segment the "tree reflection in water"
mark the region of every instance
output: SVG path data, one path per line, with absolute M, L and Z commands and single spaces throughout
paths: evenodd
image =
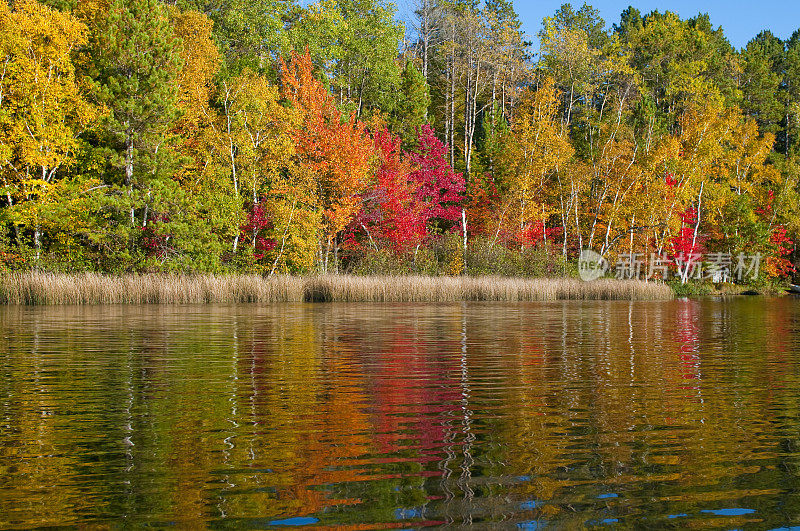
M 378 305 L 308 305 L 176 307 L 7 308 L 1 310 L 0 393 L 0 526 L 11 527 L 127 522 L 138 524 L 262 526 L 313 524 L 354 528 L 420 527 L 440 523 L 582 526 L 615 522 L 627 526 L 701 525 L 775 527 L 798 525 L 798 406 L 800 363 L 797 304 L 792 300 L 681 300 L 663 303 L 587 302 L 528 304 Z

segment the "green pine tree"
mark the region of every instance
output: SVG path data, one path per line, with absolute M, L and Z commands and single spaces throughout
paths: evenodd
M 486 115 L 482 123 L 482 135 L 478 146 L 481 159 L 489 177 L 498 189 L 504 188 L 507 177 L 505 169 L 497 163 L 509 137 L 510 131 L 508 122 L 499 104 L 495 103 L 492 109 Z
M 742 110 L 756 120 L 762 133 L 773 133 L 777 135 L 782 129 L 781 124 L 785 114 L 781 93 L 782 78 L 780 71 L 784 48 L 783 42 L 768 31 L 764 31 L 748 43 L 741 55 L 742 73 Z
M 119 170 L 122 180 L 130 190 L 140 176 L 155 173 L 160 159 L 159 152 L 164 146 L 168 129 L 178 115 L 177 97 L 175 81 L 181 65 L 179 50 L 180 42 L 175 39 L 164 4 L 156 0 L 113 0 L 107 15 L 96 32 L 91 51 L 93 76 L 98 97 L 109 111 L 101 126 L 106 146 L 110 151 L 112 166 Z
M 629 5 L 620 15 L 620 23 L 613 26 L 613 30 L 620 38 L 622 42 L 627 43 L 628 36 L 633 32 L 641 29 L 644 21 L 639 10 Z
M 784 133 L 778 146 L 778 150 L 788 156 L 797 150 L 800 126 L 797 122 L 800 103 L 800 31 L 798 29 L 786 43 L 786 48 L 782 64 L 784 94 L 782 99 L 784 104 Z
M 98 174 L 108 185 L 95 212 L 100 230 L 89 239 L 94 247 L 103 249 L 107 270 L 127 270 L 141 265 L 146 252 L 142 245 L 143 229 L 155 215 L 154 208 L 161 203 L 164 190 L 177 188 L 172 176 L 177 163 L 169 131 L 179 113 L 176 82 L 182 63 L 180 52 L 181 42 L 175 38 L 168 16 L 167 7 L 159 0 L 112 0 L 107 13 L 101 17 L 93 32 L 87 52 L 88 61 L 87 74 L 93 79 L 93 91 L 106 110 L 106 115 L 99 123 L 93 140 L 93 159 L 99 163 Z M 161 210 L 157 219 L 169 219 L 169 213 Z
M 411 61 L 407 62 L 401 75 L 401 84 L 395 111 L 392 116 L 391 123 L 393 132 L 402 138 L 404 146 L 410 146 L 416 140 L 419 128 L 428 122 L 427 116 L 431 101 L 430 90 L 427 82 L 422 74 Z

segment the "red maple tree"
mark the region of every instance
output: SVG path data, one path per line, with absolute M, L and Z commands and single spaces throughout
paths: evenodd
M 373 187 L 363 194 L 363 207 L 350 227 L 348 241 L 352 243 L 357 242 L 356 235 L 363 230 L 371 245 L 378 246 L 378 242 L 399 254 L 407 251 L 421 242 L 427 234 L 426 221 L 422 204 L 417 201 L 417 186 L 410 181 L 411 165 L 407 159 L 401 156 L 400 139 L 392 135 L 384 125 L 373 136 L 374 150 L 379 160 Z
M 425 218 L 430 219 L 439 219 L 460 225 L 462 207 L 465 197 L 466 186 L 463 174 L 455 172 L 446 159 L 447 151 L 447 146 L 436 138 L 433 128 L 429 125 L 424 125 L 420 130 L 416 148 L 408 155 L 411 162 L 416 168 L 411 175 L 411 181 L 418 185 L 416 193 L 417 200 L 423 205 Z
M 701 236 L 695 234 L 698 215 L 697 209 L 693 207 L 688 207 L 685 211 L 680 214 L 682 222 L 682 226 L 679 233 L 670 239 L 670 241 L 673 251 L 673 259 L 679 259 L 688 260 L 692 257 L 696 257 L 705 251 L 701 241 Z
M 263 258 L 265 253 L 273 250 L 276 246 L 276 242 L 274 239 L 265 237 L 265 232 L 272 228 L 272 222 L 264 207 L 263 200 L 262 202 L 253 204 L 248 213 L 247 222 L 240 227 L 241 234 L 241 238 L 246 241 L 250 241 L 254 257 L 259 260 Z

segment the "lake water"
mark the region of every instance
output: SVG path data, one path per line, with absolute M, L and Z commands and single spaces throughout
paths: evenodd
M 771 529 L 800 525 L 800 302 L 793 299 L 739 299 L 698 301 L 418 305 L 330 305 L 0 308 L 0 528 L 66 525 L 103 525 L 244 528 L 309 525 L 358 528 L 415 528 L 438 525 L 522 528 L 616 526 L 627 528 L 697 527 Z

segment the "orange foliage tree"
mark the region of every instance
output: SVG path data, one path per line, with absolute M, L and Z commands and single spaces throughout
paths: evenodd
M 344 115 L 337 107 L 333 97 L 320 81 L 314 78 L 310 54 L 306 51 L 303 55 L 293 51 L 288 63 L 282 60 L 282 87 L 284 96 L 299 114 L 299 125 L 294 131 L 295 149 L 295 161 L 299 176 L 303 176 L 311 205 L 322 213 L 322 227 L 319 245 L 319 262 L 323 272 L 329 271 L 329 259 L 332 251 L 336 268 L 340 235 L 360 209 L 361 195 L 366 189 L 373 174 L 373 155 L 372 142 L 363 124 L 356 120 L 355 115 Z

